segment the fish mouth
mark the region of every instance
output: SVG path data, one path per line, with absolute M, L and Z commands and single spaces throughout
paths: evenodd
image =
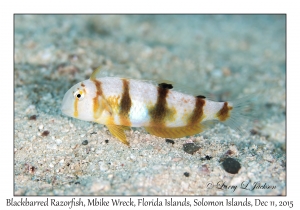
M 61 109 L 61 111 L 63 115 L 70 116 L 72 112 L 72 110 L 71 109 L 66 107 L 67 106 L 62 105 L 60 111 Z
M 64 105 L 66 104 L 63 103 L 60 109 L 63 115 L 70 116 L 71 110 Z
M 61 104 L 60 111 L 61 109 L 62 114 L 63 114 L 67 116 L 71 116 L 70 115 L 72 111 L 72 107 L 70 105 L 72 98 L 71 100 L 70 93 L 70 89 L 64 96 L 62 101 Z

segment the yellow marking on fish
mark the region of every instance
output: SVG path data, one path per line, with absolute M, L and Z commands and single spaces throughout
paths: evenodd
M 111 117 L 108 117 L 106 121 L 106 125 L 115 125 L 114 117 L 110 116 Z
M 96 89 L 96 95 L 93 99 L 93 109 L 94 119 L 98 119 L 100 116 L 102 112 L 102 110 L 100 110 L 99 97 L 103 96 L 102 95 L 102 93 L 101 82 L 95 79 L 92 80 L 95 85 Z
M 77 118 L 79 114 L 78 111 L 78 101 L 81 100 L 81 97 L 84 97 L 84 93 L 85 91 L 78 88 L 78 91 L 75 93 L 73 94 L 75 94 L 74 97 L 75 98 L 74 103 L 74 114 L 73 112 L 74 117 L 75 117 Z
M 75 98 L 74 105 L 74 117 L 78 117 L 78 98 Z
M 222 108 L 216 115 L 217 118 L 222 122 L 227 120 L 230 116 L 230 111 L 234 108 L 230 106 L 228 106 L 228 102 L 224 102 L 224 104 Z
M 120 96 L 110 96 L 106 98 L 107 103 L 108 103 L 111 108 L 113 112 L 113 114 L 117 114 L 119 112 L 120 108 L 119 102 Z

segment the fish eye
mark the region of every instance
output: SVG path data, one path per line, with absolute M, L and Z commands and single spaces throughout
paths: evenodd
M 84 95 L 83 91 L 79 90 L 77 90 L 74 94 L 74 98 L 80 100 L 82 100 L 84 97 Z

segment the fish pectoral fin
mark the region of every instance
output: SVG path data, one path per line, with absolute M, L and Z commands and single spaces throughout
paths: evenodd
M 101 108 L 102 112 L 103 110 L 107 111 L 110 115 L 110 117 L 113 113 L 113 111 L 111 107 L 107 101 L 108 100 L 102 99 L 101 102 Z
M 95 119 L 96 123 L 98 120 L 103 114 L 107 116 L 111 116 L 113 115 L 113 111 L 111 107 L 107 101 L 106 99 L 102 98 L 103 99 L 98 99 L 99 108 L 95 110 L 94 111 L 94 117 L 96 120 Z
M 199 133 L 203 131 L 204 129 L 204 127 L 200 124 L 196 125 L 192 125 L 179 127 L 145 127 L 146 131 L 153 135 L 154 135 L 165 138 L 179 138 L 187 136 L 191 136 Z
M 129 146 L 129 142 L 126 140 L 126 136 L 124 131 L 127 130 L 131 129 L 130 128 L 126 126 L 116 125 L 106 125 L 109 130 L 111 134 L 121 141 L 123 143 Z

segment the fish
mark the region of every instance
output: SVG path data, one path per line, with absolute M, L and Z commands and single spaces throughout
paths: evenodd
M 71 87 L 65 94 L 62 101 L 61 111 L 64 115 L 78 119 L 103 124 L 107 127 L 111 134 L 125 144 L 130 146 L 125 134 L 125 130 L 130 130 L 130 127 L 143 127 L 149 134 L 164 138 L 179 138 L 196 135 L 218 122 L 223 123 L 235 129 L 239 128 L 244 117 L 244 110 L 245 100 L 227 101 L 220 102 L 212 100 L 201 94 L 192 94 L 176 89 L 176 84 L 168 81 L 144 80 L 131 79 L 126 77 L 110 76 L 100 76 L 100 66 L 92 74 L 89 79 L 78 83 Z

